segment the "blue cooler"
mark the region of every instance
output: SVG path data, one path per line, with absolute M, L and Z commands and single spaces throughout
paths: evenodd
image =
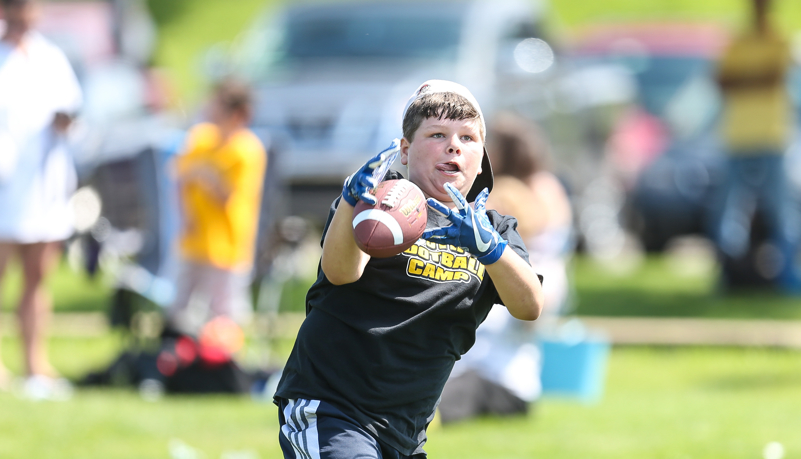
M 538 340 L 542 351 L 542 361 L 541 380 L 543 397 L 555 397 L 576 398 L 586 402 L 594 402 L 600 400 L 603 394 L 610 345 L 609 340 L 602 336 L 586 334 L 581 326 L 580 337 L 573 333 L 544 336 Z

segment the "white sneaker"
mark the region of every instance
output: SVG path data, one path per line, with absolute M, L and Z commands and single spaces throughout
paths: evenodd
M 35 375 L 27 378 L 22 384 L 20 392 L 21 398 L 37 401 L 43 400 L 62 401 L 70 399 L 73 393 L 73 387 L 65 378 L 52 378 L 41 375 Z

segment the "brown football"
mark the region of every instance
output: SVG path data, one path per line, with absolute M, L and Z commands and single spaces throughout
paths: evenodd
M 412 246 L 420 237 L 426 228 L 427 216 L 426 200 L 422 191 L 413 183 L 405 179 L 382 181 L 374 191 L 377 202 L 374 206 L 359 200 L 354 210 L 353 227 L 355 239 L 359 248 L 372 257 L 383 258 L 397 255 Z

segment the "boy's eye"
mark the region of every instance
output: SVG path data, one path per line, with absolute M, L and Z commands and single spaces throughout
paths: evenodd
M 433 136 L 431 137 L 437 138 L 441 138 L 445 136 L 441 133 L 435 133 L 431 135 Z
M 464 135 L 460 138 L 464 141 L 472 141 L 473 139 L 473 137 L 469 135 Z

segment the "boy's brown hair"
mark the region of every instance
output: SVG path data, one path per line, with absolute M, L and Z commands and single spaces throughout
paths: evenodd
M 482 144 L 485 144 L 486 124 L 478 102 L 468 89 L 461 85 L 452 81 L 431 79 L 424 82 L 413 92 L 404 109 L 402 126 L 404 138 L 411 143 L 424 119 L 429 118 L 456 120 L 475 120 L 478 124 Z M 476 176 L 471 188 L 466 195 L 467 202 L 473 202 L 485 187 L 492 191 L 494 180 L 491 163 L 485 145 L 481 162 L 481 172 Z
M 238 113 L 244 115 L 246 119 L 251 117 L 252 111 L 252 103 L 253 105 L 251 90 L 248 84 L 240 80 L 233 78 L 226 78 L 216 84 L 214 88 L 214 93 L 221 108 L 230 113 Z
M 417 130 L 426 118 L 432 118 L 452 120 L 481 120 L 481 115 L 472 104 L 464 97 L 458 94 L 450 92 L 439 92 L 423 95 L 412 102 L 406 111 L 402 126 L 404 137 L 411 142 Z M 479 123 L 480 127 L 481 142 L 485 141 L 485 134 L 482 123 Z

